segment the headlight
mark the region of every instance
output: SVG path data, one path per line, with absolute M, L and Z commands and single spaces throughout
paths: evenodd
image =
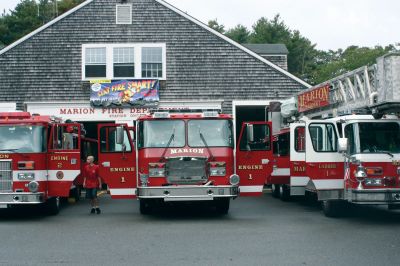
M 18 178 L 20 180 L 34 180 L 35 178 L 35 177 L 34 173 L 18 173 L 17 179 Z
M 149 177 L 165 177 L 165 163 L 149 163 Z
M 364 186 L 382 186 L 382 179 L 376 178 L 365 178 L 364 184 L 366 185 Z
M 225 176 L 226 174 L 226 163 L 224 162 L 210 162 L 209 165 L 209 172 L 210 176 Z
M 30 192 L 35 193 L 39 190 L 39 183 L 35 181 L 32 181 L 28 184 L 28 188 Z
M 240 181 L 240 177 L 238 175 L 234 174 L 230 176 L 229 180 L 231 185 L 238 185 Z

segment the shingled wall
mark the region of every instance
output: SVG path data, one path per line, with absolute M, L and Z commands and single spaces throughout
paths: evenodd
M 16 102 L 19 109 L 23 109 L 23 103 L 35 101 L 46 102 L 73 101 L 89 101 L 89 83 L 81 80 L 81 61 L 82 43 L 136 43 L 145 42 L 166 43 L 167 79 L 161 83 L 160 101 L 205 100 L 224 99 L 223 107 L 225 112 L 231 112 L 232 100 L 261 100 L 285 98 L 305 88 L 304 85 L 216 35 L 154 0 L 127 0 L 133 4 L 133 25 L 115 25 L 115 6 L 118 1 L 108 0 L 93 0 L 93 1 L 0 55 L 0 102 Z

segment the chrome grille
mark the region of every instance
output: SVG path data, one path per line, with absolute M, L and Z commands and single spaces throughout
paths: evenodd
M 12 190 L 12 161 L 0 161 L 0 192 L 11 192 Z
M 177 157 L 175 158 L 169 158 L 166 163 L 167 179 L 169 183 L 174 184 L 193 184 L 207 181 L 206 170 L 206 158 L 196 157 Z

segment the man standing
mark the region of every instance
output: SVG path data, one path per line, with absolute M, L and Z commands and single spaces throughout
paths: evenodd
M 94 157 L 92 156 L 88 156 L 87 159 L 87 163 L 84 168 L 83 175 L 84 177 L 83 186 L 86 190 L 86 198 L 90 199 L 91 205 L 92 208 L 90 213 L 92 214 L 96 213 L 100 215 L 101 211 L 99 207 L 99 202 L 97 196 L 97 189 L 100 188 L 100 190 L 102 185 L 100 176 L 98 175 L 99 169 L 98 165 L 94 164 Z

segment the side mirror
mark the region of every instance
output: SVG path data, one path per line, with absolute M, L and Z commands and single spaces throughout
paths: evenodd
M 254 140 L 254 129 L 252 124 L 247 124 L 246 131 L 247 129 L 247 140 L 248 144 L 249 142 L 253 142 Z
M 339 138 L 338 143 L 338 148 L 339 152 L 342 152 L 343 153 L 347 151 L 348 147 L 348 138 Z
M 118 126 L 116 129 L 116 143 L 119 144 L 123 144 L 124 142 L 124 127 L 122 126 Z

